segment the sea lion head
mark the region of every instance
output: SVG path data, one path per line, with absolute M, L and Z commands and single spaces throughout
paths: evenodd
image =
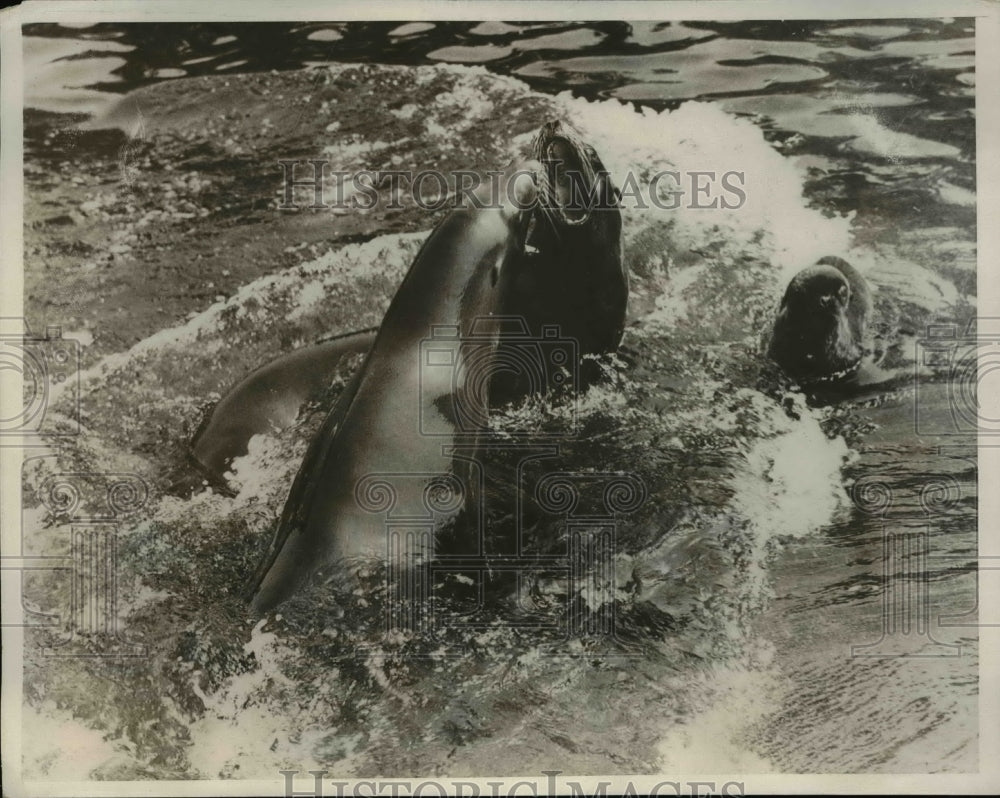
M 818 264 L 801 271 L 794 277 L 787 288 L 781 305 L 787 312 L 800 318 L 803 325 L 824 326 L 846 311 L 850 301 L 850 285 L 842 273 L 832 266 Z
M 863 341 L 870 305 L 868 290 L 862 277 L 854 268 L 840 258 L 828 257 L 796 274 L 787 287 L 776 318 L 767 354 L 792 378 L 804 384 L 838 381 L 851 377 L 858 369 L 864 350 Z
M 532 145 L 531 157 L 543 165 L 538 181 L 539 213 L 529 242 L 552 246 L 566 243 L 561 240 L 577 232 L 577 237 L 593 239 L 599 236 L 609 245 L 620 249 L 621 229 L 620 194 L 595 149 L 559 120 L 543 124 Z
M 595 149 L 560 120 L 545 123 L 533 140 L 529 157 L 539 166 L 536 176 L 537 202 L 529 220 L 524 254 L 512 271 L 513 281 L 504 301 L 505 315 L 522 320 L 524 329 L 532 336 L 540 336 L 545 327 L 557 326 L 563 338 L 574 339 L 579 356 L 615 351 L 623 334 L 628 294 L 628 281 L 622 253 L 622 214 L 619 206 L 620 194 Z

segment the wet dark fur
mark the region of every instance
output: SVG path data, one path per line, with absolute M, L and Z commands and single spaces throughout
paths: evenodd
M 872 304 L 869 288 L 860 273 L 844 260 L 834 256 L 827 256 L 797 274 L 788 285 L 775 321 L 767 353 L 789 377 L 803 384 L 848 377 L 857 370 L 865 351 L 865 341 Z
M 546 167 L 539 179 L 539 206 L 529 232 L 527 243 L 538 251 L 527 251 L 517 264 L 503 313 L 522 318 L 529 338 L 540 339 L 544 327 L 558 326 L 560 338 L 575 340 L 579 356 L 615 352 L 622 338 L 628 298 L 628 278 L 622 255 L 620 195 L 595 150 L 575 137 L 566 127 L 557 122 L 545 124 L 534 144 L 532 155 Z M 498 373 L 490 386 L 493 403 L 506 401 L 547 386 L 533 385 L 526 374 Z M 578 375 L 580 388 L 596 376 L 585 361 Z M 500 359 L 516 363 L 517 355 L 505 357 L 518 343 L 501 343 Z

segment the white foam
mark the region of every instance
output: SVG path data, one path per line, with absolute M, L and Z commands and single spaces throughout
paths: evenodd
M 118 754 L 118 749 L 105 739 L 104 733 L 87 727 L 50 701 L 44 701 L 40 707 L 24 704 L 22 710 L 23 738 L 31 744 L 25 748 L 24 764 L 24 774 L 26 778 L 43 778 L 47 781 L 79 781 L 88 779 L 92 771 Z
M 228 476 L 238 491 L 235 501 L 236 506 L 245 507 L 259 501 L 266 503 L 282 498 L 289 486 L 304 452 L 305 442 L 301 441 L 296 445 L 291 445 L 287 439 L 259 433 L 249 439 L 247 455 L 234 459 Z
M 887 128 L 875 118 L 866 114 L 852 114 L 853 126 L 857 133 L 856 137 L 847 142 L 845 146 L 856 151 L 877 155 L 894 162 L 906 159 L 939 158 L 955 158 L 961 151 L 955 146 L 922 138 Z
M 225 329 L 227 316 L 236 308 L 236 318 L 252 318 L 264 325 L 276 312 L 277 298 L 290 295 L 303 296 L 314 304 L 338 285 L 377 275 L 402 275 L 427 232 L 381 235 L 367 242 L 349 245 L 326 253 L 314 260 L 283 272 L 267 275 L 243 286 L 230 298 L 213 304 L 181 326 L 163 329 L 144 339 L 126 351 L 111 354 L 81 374 L 80 385 L 84 391 L 135 361 L 159 352 L 182 349 L 195 343 L 203 352 L 222 347 L 223 341 L 217 336 Z M 55 404 L 69 385 L 69 381 L 50 388 L 50 401 Z M 300 308 L 298 312 L 304 315 L 307 309 Z
M 645 107 L 641 113 L 614 100 L 591 102 L 563 94 L 558 97 L 567 115 L 593 145 L 620 186 L 629 172 L 646 181 L 658 172 L 671 169 L 686 174 L 695 171 L 712 171 L 719 177 L 728 172 L 743 172 L 746 203 L 737 209 L 716 208 L 708 211 L 691 207 L 690 191 L 677 210 L 650 209 L 635 211 L 626 208 L 626 213 L 645 223 L 673 221 L 694 238 L 725 231 L 729 240 L 749 245 L 765 234 L 774 262 L 788 276 L 822 256 L 846 251 L 850 242 L 850 216 L 830 218 L 805 205 L 802 171 L 768 144 L 759 128 L 748 120 L 731 116 L 714 103 L 686 102 L 674 111 L 657 112 Z M 727 198 L 732 205 L 739 201 L 732 193 Z
M 660 771 L 670 773 L 730 773 L 753 774 L 777 772 L 772 762 L 752 751 L 745 742 L 746 731 L 752 723 L 764 717 L 775 708 L 776 679 L 772 675 L 735 666 L 713 666 L 708 673 L 687 679 L 684 685 L 688 700 L 699 699 L 694 711 L 682 723 L 674 722 L 666 730 L 657 747 L 660 758 Z
M 959 299 L 958 290 L 952 282 L 927 268 L 906 259 L 881 256 L 865 251 L 851 252 L 850 260 L 877 285 L 892 291 L 901 299 L 931 311 L 942 311 L 956 304 Z
M 803 405 L 796 409 L 803 417 L 778 435 L 757 441 L 745 455 L 744 467 L 737 472 L 733 481 L 735 492 L 730 505 L 750 520 L 761 540 L 776 536 L 803 536 L 811 534 L 832 521 L 839 510 L 850 503 L 841 482 L 841 469 L 851 456 L 843 438 L 828 439 L 824 434 L 815 415 Z
M 946 181 L 940 181 L 937 187 L 941 200 L 947 203 L 967 207 L 975 207 L 977 202 L 976 194 Z
M 190 726 L 191 747 L 188 754 L 190 765 L 205 778 L 236 776 L 243 778 L 273 778 L 279 770 L 289 767 L 296 769 L 325 769 L 308 753 L 330 730 L 322 728 L 299 728 L 295 720 L 286 716 L 287 708 L 277 712 L 269 704 L 269 698 L 281 697 L 284 691 L 292 690 L 296 685 L 282 671 L 282 663 L 292 651 L 274 633 L 263 630 L 265 620 L 256 623 L 244 652 L 253 655 L 259 666 L 253 671 L 230 678 L 223 687 L 205 698 L 206 710 L 200 719 Z M 336 678 L 332 671 L 328 678 Z

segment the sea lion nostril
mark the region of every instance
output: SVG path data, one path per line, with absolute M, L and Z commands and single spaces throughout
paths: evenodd
M 553 120 L 545 123 L 542 127 L 540 133 L 541 138 L 546 139 L 555 136 L 561 129 L 561 122 L 558 120 Z

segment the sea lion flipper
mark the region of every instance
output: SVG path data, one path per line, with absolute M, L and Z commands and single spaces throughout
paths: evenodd
M 281 430 L 294 422 L 303 404 L 327 387 L 346 357 L 366 352 L 372 347 L 377 331 L 375 327 L 325 339 L 283 355 L 258 368 L 226 393 L 204 417 L 189 446 L 189 460 L 214 485 L 227 486 L 225 475 L 234 458 L 247 454 L 249 441 L 252 436 Z

